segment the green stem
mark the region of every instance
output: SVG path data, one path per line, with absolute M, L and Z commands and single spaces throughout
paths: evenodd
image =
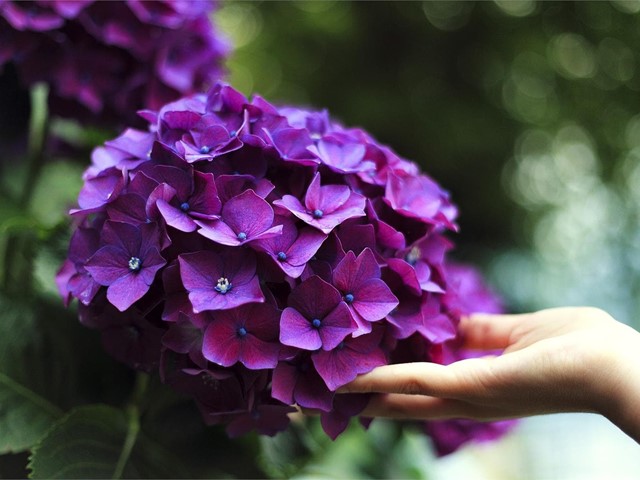
M 127 432 L 120 455 L 111 479 L 121 479 L 126 465 L 130 458 L 137 439 L 140 432 L 140 405 L 149 383 L 149 376 L 143 373 L 137 373 L 134 387 L 129 404 L 126 408 L 126 413 L 128 424 Z
M 63 416 L 63 411 L 43 397 L 30 390 L 3 373 L 0 373 L 0 384 L 5 386 L 9 390 L 22 397 L 28 402 L 39 407 L 49 415 L 54 418 L 59 418 Z
M 31 112 L 28 145 L 28 164 L 25 174 L 23 187 L 16 204 L 23 211 L 19 214 L 24 218 L 28 217 L 27 211 L 44 165 L 46 140 L 48 135 L 48 85 L 40 83 L 33 86 L 30 93 L 31 97 Z M 33 261 L 35 254 L 34 232 L 27 228 L 23 228 L 9 233 L 0 243 L 2 248 L 2 269 L 3 273 L 0 285 L 3 290 L 11 295 L 17 294 L 23 296 L 29 295 L 32 290 L 32 283 Z
M 48 134 L 48 107 L 47 103 L 48 95 L 48 86 L 43 83 L 38 83 L 32 88 L 30 93 L 31 101 L 31 113 L 29 131 L 28 155 L 29 163 L 23 188 L 19 200 L 19 204 L 22 208 L 26 208 L 30 201 L 40 176 L 44 164 L 45 156 L 45 147 Z

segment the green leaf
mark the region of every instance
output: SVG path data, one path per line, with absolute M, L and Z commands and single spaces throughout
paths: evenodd
M 292 423 L 287 430 L 279 433 L 273 437 L 260 437 L 260 455 L 259 459 L 262 468 L 270 478 L 290 478 L 297 474 L 312 460 L 314 451 L 314 441 L 305 423 Z
M 53 384 L 57 388 L 60 384 L 64 385 L 60 364 L 55 358 L 47 358 L 49 343 L 43 343 L 43 337 L 37 326 L 36 316 L 31 306 L 20 302 L 11 302 L 0 296 L 0 454 L 23 451 L 31 447 L 51 426 L 54 422 L 63 415 L 63 411 L 51 401 L 46 393 L 51 393 L 52 389 L 47 387 Z
M 7 375 L 0 373 L 0 454 L 23 451 L 32 446 L 50 427 L 56 419 L 62 416 L 63 412 L 57 407 L 25 386 L 15 381 Z
M 185 474 L 179 463 L 172 455 L 153 442 L 139 431 L 139 420 L 137 410 L 133 408 L 126 412 L 106 405 L 89 405 L 74 409 L 54 426 L 33 449 L 28 468 L 32 471 L 29 478 L 184 478 Z

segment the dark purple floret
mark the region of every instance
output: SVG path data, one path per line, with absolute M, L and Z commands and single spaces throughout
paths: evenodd
M 368 395 L 335 395 L 340 387 L 380 365 L 399 362 L 451 363 L 474 355 L 458 346 L 457 328 L 460 316 L 476 310 L 499 312 L 500 303 L 474 270 L 447 261 L 452 244 L 444 235 L 455 228 L 456 210 L 443 189 L 412 162 L 404 159 L 360 129 L 346 129 L 332 120 L 327 113 L 275 106 L 258 96 L 249 99 L 229 86 L 218 82 L 206 93 L 183 98 L 139 114 L 149 124 L 147 131 L 130 129 L 94 150 L 73 217 L 78 226 L 56 281 L 65 303 L 78 298 L 80 323 L 101 330 L 105 349 L 119 360 L 144 371 L 158 371 L 163 382 L 194 399 L 207 425 L 226 425 L 230 437 L 252 431 L 271 436 L 287 427 L 294 406 L 321 410 L 321 426 L 334 439 L 366 406 Z M 117 6 L 127 26 L 147 21 L 150 29 L 175 28 L 184 13 L 195 22 L 207 5 L 178 2 L 133 2 Z M 470 422 L 428 426 L 440 454 L 452 450 L 471 438 L 485 438 L 486 430 Z M 127 45 L 141 55 L 156 48 L 136 30 L 118 31 L 118 22 L 106 18 L 85 25 L 116 45 Z M 163 57 L 162 80 L 177 86 L 194 79 L 184 70 L 193 59 L 181 58 L 179 47 L 175 58 Z M 66 1 L 45 4 L 34 21 L 45 27 L 49 18 L 59 18 Z M 108 7 L 100 1 L 82 8 L 64 10 L 66 18 L 80 18 L 91 9 Z M 88 99 L 99 97 L 90 84 L 83 90 Z
M 121 311 L 125 311 L 148 291 L 155 278 L 156 273 L 167 263 L 159 252 L 159 232 L 156 224 L 145 224 L 139 228 L 126 223 L 107 221 L 104 226 L 102 233 L 102 246 L 85 264 L 85 268 L 96 282 L 107 287 L 107 299 Z
M 320 175 L 316 174 L 308 188 L 303 205 L 295 196 L 287 195 L 273 203 L 287 210 L 303 221 L 326 234 L 330 233 L 335 227 L 347 219 L 364 215 L 365 199 L 345 185 L 330 185 L 320 186 Z
M 203 350 L 204 356 L 210 361 L 219 365 L 227 367 L 232 366 L 238 361 L 250 369 L 273 369 L 278 362 L 280 347 L 278 336 L 280 312 L 269 304 L 246 304 L 233 309 L 210 313 L 212 320 L 206 329 Z
M 189 293 L 189 297 L 195 314 L 207 310 L 224 310 L 234 308 L 247 303 L 264 302 L 264 296 L 260 288 L 259 280 L 256 274 L 256 265 L 254 257 L 249 250 L 230 250 L 223 253 L 216 253 L 212 251 L 204 251 L 180 255 L 179 259 L 181 276 L 184 286 Z
M 343 299 L 348 305 L 354 319 L 358 325 L 358 330 L 353 334 L 356 336 L 371 332 L 371 323 L 384 319 L 399 304 L 398 300 L 384 281 L 380 279 L 381 273 L 380 268 L 371 250 L 367 247 L 358 257 L 350 250 L 333 271 L 333 284 L 343 295 Z
M 283 311 L 281 321 L 280 341 L 284 344 L 306 350 L 315 350 L 319 349 L 330 350 L 338 346 L 343 339 L 355 330 L 355 325 L 347 307 L 337 290 L 319 277 L 313 276 L 303 282 L 291 292 L 288 303 L 290 306 Z

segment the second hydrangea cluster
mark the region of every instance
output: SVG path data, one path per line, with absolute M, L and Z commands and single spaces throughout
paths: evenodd
M 25 87 L 37 82 L 47 82 L 51 87 L 51 106 L 54 113 L 75 118 L 90 118 L 105 123 L 125 124 L 136 120 L 135 111 L 141 108 L 158 108 L 167 102 L 209 86 L 222 75 L 222 63 L 229 49 L 225 39 L 217 32 L 208 16 L 217 4 L 212 0 L 128 0 L 120 2 L 85 0 L 42 0 L 24 1 L 0 0 L 0 70 L 9 61 L 15 65 Z
M 286 428 L 293 405 L 321 411 L 324 430 L 336 437 L 367 403 L 367 395 L 336 395 L 336 389 L 377 366 L 398 361 L 452 361 L 465 355 L 454 347 L 459 315 L 470 310 L 498 311 L 498 300 L 484 289 L 475 273 L 463 267 L 448 267 L 444 259 L 451 245 L 443 233 L 455 229 L 456 210 L 445 191 L 411 162 L 403 159 L 360 129 L 345 128 L 331 120 L 327 113 L 276 107 L 256 95 L 251 101 L 226 84 L 218 83 L 207 93 L 190 97 L 141 114 L 149 124 L 149 131 L 129 130 L 95 150 L 73 215 L 78 223 L 66 261 L 56 280 L 65 299 L 78 298 L 82 323 L 101 330 L 104 345 L 112 355 L 140 370 L 159 371 L 163 382 L 194 397 L 208 423 L 224 423 L 232 437 L 253 429 L 271 435 Z M 456 442 L 474 436 L 473 428 L 455 428 Z M 492 426 L 476 426 L 487 432 Z

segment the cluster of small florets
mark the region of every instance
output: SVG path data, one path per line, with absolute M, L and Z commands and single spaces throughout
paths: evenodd
M 104 346 L 113 356 L 140 370 L 159 370 L 162 381 L 195 398 L 208 424 L 225 423 L 231 436 L 253 429 L 269 435 L 286 428 L 293 405 L 321 411 L 323 428 L 335 438 L 366 405 L 367 395 L 336 395 L 335 391 L 361 374 L 394 361 L 452 361 L 459 353 L 453 346 L 459 314 L 471 309 L 498 310 L 494 296 L 486 296 L 473 272 L 455 267 L 449 275 L 444 257 L 451 244 L 442 234 L 455 228 L 456 210 L 446 193 L 413 163 L 401 158 L 360 129 L 346 129 L 331 121 L 327 113 L 275 107 L 256 95 L 251 101 L 224 83 L 215 85 L 208 95 L 198 95 L 166 105 L 157 112 L 140 112 L 150 125 L 149 131 L 129 130 L 95 150 L 79 199 L 79 208 L 71 212 L 79 225 L 72 238 L 69 256 L 58 275 L 59 287 L 65 299 L 78 298 L 82 323 L 101 330 Z
M 183 95 L 194 93 L 217 80 L 222 72 L 222 63 L 228 48 L 208 17 L 216 4 L 211 0 L 160 0 L 154 1 L 132 0 L 113 2 L 86 0 L 44 0 L 24 1 L 2 0 L 0 4 L 0 71 L 7 62 L 14 63 L 25 87 L 37 82 L 47 82 L 51 87 L 51 106 L 56 115 L 99 118 L 102 123 L 108 120 L 125 123 L 137 120 L 132 114 L 139 108 L 156 108 Z

